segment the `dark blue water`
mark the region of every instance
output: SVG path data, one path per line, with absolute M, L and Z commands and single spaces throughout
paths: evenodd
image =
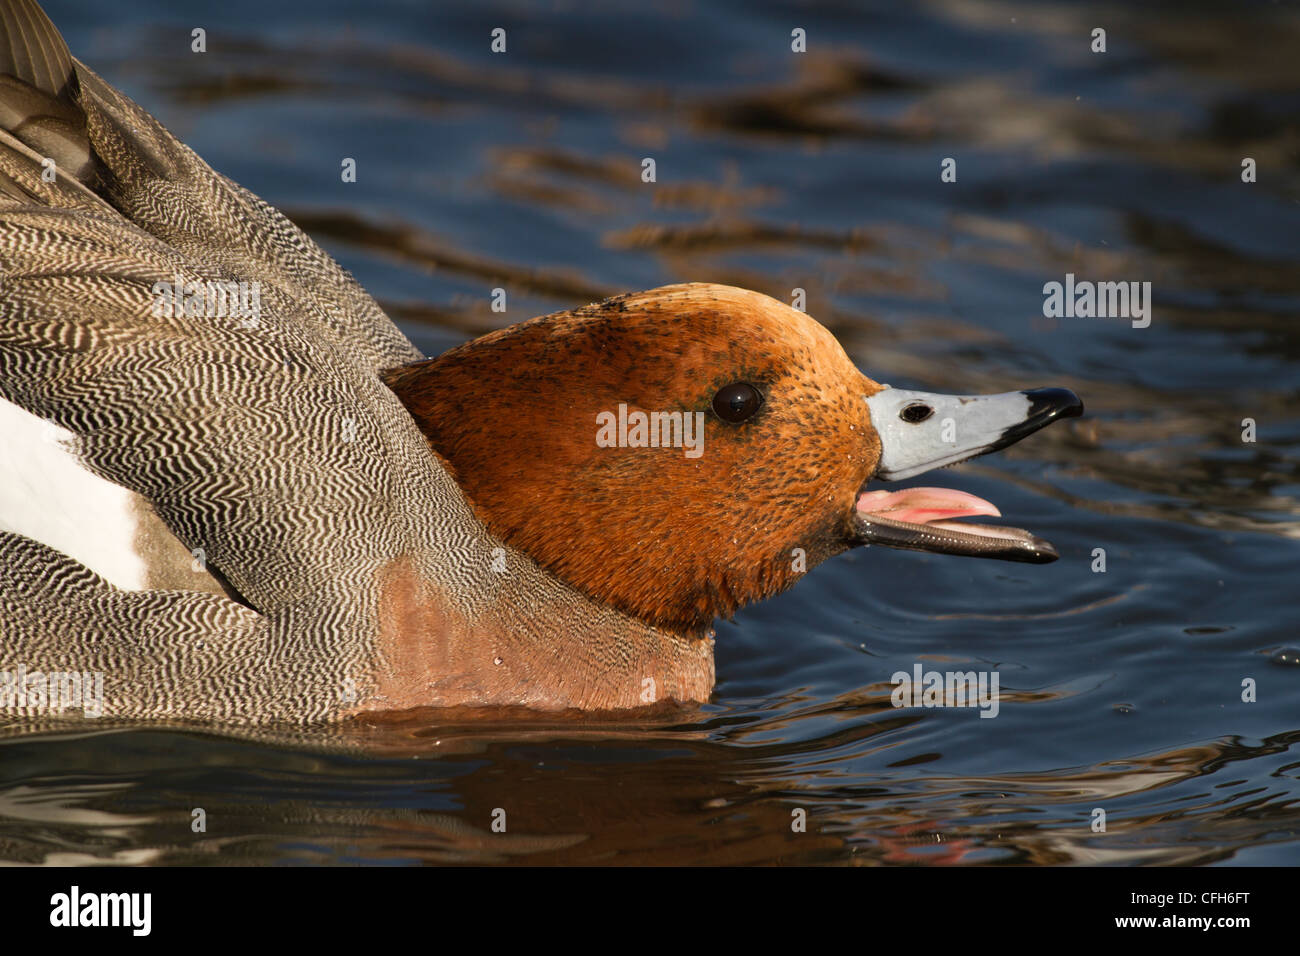
M 830 561 L 789 592 L 718 627 L 718 685 L 712 703 L 674 727 L 565 723 L 448 725 L 426 716 L 332 738 L 250 739 L 180 729 L 115 727 L 0 743 L 0 859 L 35 862 L 432 862 L 1293 863 L 1300 860 L 1300 394 L 1300 16 L 1293 4 L 855 3 L 663 3 L 620 12 L 596 3 L 92 2 L 48 2 L 76 54 L 156 114 L 214 166 L 285 210 L 350 268 L 428 354 L 500 325 L 625 291 L 692 279 L 740 284 L 787 300 L 796 286 L 867 374 L 897 386 L 970 393 L 1052 384 L 1075 389 L 1089 413 L 935 480 L 994 500 L 1009 520 L 1056 543 L 1062 560 L 1043 568 L 870 549 Z M 1043 283 L 1078 278 L 1152 282 L 1153 322 L 1043 317 Z M 892 673 L 925 669 L 997 671 L 1003 696 L 996 720 L 969 709 L 891 707 Z M 191 28 L 208 30 L 208 53 L 189 53 Z M 508 290 L 506 315 L 489 310 L 491 288 Z M 507 29 L 507 53 L 489 52 L 489 31 Z M 341 158 L 357 159 L 357 183 L 340 182 Z M 792 28 L 807 30 L 808 53 L 790 52 Z M 939 181 L 944 157 L 957 159 L 957 182 Z M 1088 49 L 1096 26 L 1107 29 L 1107 53 Z M 640 182 L 645 156 L 656 158 L 658 182 Z M 1258 182 L 1241 182 L 1242 158 L 1256 159 Z M 494 809 L 508 812 L 508 833 L 490 832 Z M 207 832 L 190 829 L 195 807 L 207 810 Z M 808 832 L 790 830 L 803 808 Z

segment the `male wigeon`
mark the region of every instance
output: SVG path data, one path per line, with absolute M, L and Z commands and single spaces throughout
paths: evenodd
M 889 388 L 860 373 L 828 330 L 803 313 L 753 291 L 702 283 L 669 286 L 526 321 L 425 360 L 358 284 L 281 214 L 207 165 L 141 109 L 72 57 L 55 28 L 31 0 L 2 0 L 0 21 L 0 555 L 0 714 L 41 714 L 66 703 L 35 692 L 51 673 L 101 676 L 103 716 L 307 722 L 425 705 L 608 710 L 707 700 L 714 682 L 712 621 L 789 587 L 820 562 L 861 544 L 1038 562 L 1057 557 L 1049 544 L 1019 529 L 954 520 L 999 513 L 977 496 L 945 489 L 868 490 L 868 481 L 905 478 L 1002 447 L 1083 406 L 1060 388 L 961 398 Z

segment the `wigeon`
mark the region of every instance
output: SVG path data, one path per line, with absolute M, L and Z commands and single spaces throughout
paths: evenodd
M 79 708 L 55 684 L 103 682 L 95 716 L 310 722 L 428 705 L 602 711 L 707 701 L 714 683 L 712 622 L 789 587 L 819 563 L 862 544 L 1041 563 L 1057 557 L 1048 543 L 1018 528 L 956 520 L 999 514 L 985 499 L 941 488 L 875 489 L 870 482 L 903 479 L 1003 447 L 1083 406 L 1062 388 L 960 397 L 889 388 L 860 373 L 833 336 L 810 316 L 756 292 L 702 282 L 668 286 L 529 320 L 425 360 L 353 278 L 280 213 L 208 166 L 155 120 L 75 59 L 35 2 L 3 0 L 0 16 L 0 555 L 0 715 Z

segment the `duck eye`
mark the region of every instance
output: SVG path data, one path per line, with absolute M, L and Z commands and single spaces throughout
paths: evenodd
M 921 403 L 915 403 L 905 407 L 900 411 L 899 416 L 904 422 L 911 424 L 917 424 L 926 420 L 934 414 L 934 410 L 931 406 Z
M 751 417 L 762 404 L 763 398 L 756 388 L 744 382 L 737 382 L 724 387 L 717 392 L 712 401 L 712 407 L 716 415 L 724 421 L 731 423 L 740 423 Z

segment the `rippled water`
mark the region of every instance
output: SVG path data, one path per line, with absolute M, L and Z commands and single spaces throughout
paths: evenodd
M 120 728 L 0 741 L 0 860 L 69 862 L 433 862 L 1294 863 L 1300 860 L 1300 658 L 1296 591 L 1300 541 L 1300 15 L 1272 4 L 931 2 L 899 4 L 666 3 L 614 14 L 606 4 L 478 2 L 436 11 L 424 3 L 125 3 L 47 2 L 80 57 L 147 107 L 216 167 L 285 210 L 334 252 L 430 354 L 484 330 L 614 293 L 688 279 L 734 283 L 787 299 L 795 286 L 868 374 L 895 385 L 965 393 L 1050 384 L 1076 389 L 1089 416 L 1050 428 L 1005 453 L 945 472 L 942 482 L 993 499 L 1011 520 L 1054 541 L 1063 559 L 1040 568 L 872 549 L 846 555 L 718 630 L 718 686 L 711 704 L 670 724 L 481 721 L 448 726 L 431 712 L 340 734 L 244 740 L 197 730 Z M 1043 285 L 1067 274 L 1153 283 L 1153 323 L 1043 317 Z M 1003 698 L 996 720 L 963 708 L 894 709 L 890 675 L 918 664 L 937 670 L 997 670 Z M 188 52 L 192 27 L 208 29 L 208 54 Z M 507 55 L 489 53 L 489 31 L 507 28 Z M 357 158 L 358 182 L 340 183 L 341 157 Z M 508 289 L 508 314 L 489 310 L 492 287 Z M 790 53 L 792 28 L 807 29 L 809 53 Z M 942 158 L 957 158 L 958 182 L 940 183 Z M 1240 182 L 1242 157 L 1258 161 L 1258 182 Z M 639 181 L 644 156 L 656 158 L 658 183 Z M 1096 26 L 1107 29 L 1108 53 L 1088 49 Z M 194 807 L 207 810 L 207 833 L 191 832 Z M 1258 441 L 1242 442 L 1242 419 L 1257 422 Z M 1106 833 L 1092 832 L 1093 809 L 1106 810 Z M 496 809 L 508 817 L 507 833 L 491 832 Z

